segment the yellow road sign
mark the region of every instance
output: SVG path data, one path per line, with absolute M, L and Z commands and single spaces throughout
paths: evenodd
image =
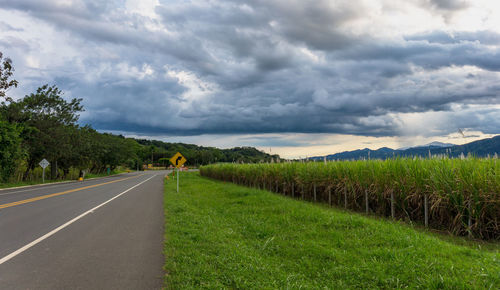
M 170 160 L 170 161 L 175 167 L 179 168 L 188 160 L 179 152 L 177 152 Z

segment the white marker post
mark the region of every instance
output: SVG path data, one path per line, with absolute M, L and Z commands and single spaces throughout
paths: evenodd
M 44 183 L 45 169 L 50 163 L 45 159 L 43 159 L 39 164 L 42 168 L 43 169 L 42 178 L 42 183 Z

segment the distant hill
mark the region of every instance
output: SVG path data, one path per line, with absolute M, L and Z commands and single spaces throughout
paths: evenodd
M 429 147 L 433 147 L 446 148 L 456 146 L 456 144 L 448 143 L 444 143 L 435 141 L 428 144 L 416 146 L 406 147 L 400 148 L 396 150 L 405 150 L 413 148 L 423 147 L 427 148 Z
M 280 158 L 279 155 L 271 155 L 261 151 L 253 147 L 237 147 L 229 149 L 221 149 L 213 147 L 205 147 L 192 144 L 178 143 L 172 143 L 155 140 L 135 139 L 139 144 L 149 147 L 154 147 L 153 154 L 153 159 L 155 160 L 155 164 L 161 165 L 162 163 L 169 164 L 168 159 L 176 153 L 179 152 L 185 156 L 187 160 L 187 165 L 202 165 L 217 162 L 241 162 L 248 163 L 269 162 L 273 159 L 276 160 Z
M 385 159 L 395 157 L 415 157 L 413 156 L 427 157 L 430 151 L 431 155 L 445 154 L 454 158 L 458 157 L 462 154 L 466 156 L 469 154 L 479 157 L 485 157 L 494 155 L 495 153 L 500 154 L 500 135 L 492 138 L 485 139 L 476 141 L 462 145 L 458 145 L 436 142 L 430 143 L 426 145 L 404 149 L 404 148 L 395 150 L 390 148 L 384 147 L 376 150 L 372 150 L 367 148 L 359 150 L 347 151 L 326 156 L 327 160 L 355 160 L 372 158 L 370 159 Z M 325 156 L 310 157 L 311 160 L 323 160 Z

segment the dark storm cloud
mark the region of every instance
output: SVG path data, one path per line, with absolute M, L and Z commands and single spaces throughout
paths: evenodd
M 389 44 L 375 43 L 370 46 L 361 45 L 336 54 L 343 59 L 349 59 L 357 61 L 384 60 L 388 62 L 394 61 L 417 65 L 424 68 L 435 69 L 452 66 L 463 66 L 467 65 L 474 66 L 487 70 L 496 71 L 500 71 L 500 65 L 499 50 L 489 48 L 475 42 L 469 42 L 430 43 L 426 40 L 409 40 L 403 44 L 399 43 Z M 407 39 L 413 39 L 411 36 Z
M 401 122 L 396 114 L 435 111 L 452 112 L 455 104 L 472 105 L 500 104 L 500 90 L 495 72 L 500 71 L 499 34 L 492 31 L 466 32 L 448 32 L 438 31 L 389 39 L 373 35 L 351 32 L 348 25 L 362 19 L 370 10 L 360 1 L 304 1 L 300 0 L 202 1 L 168 1 L 156 7 L 157 18 L 124 12 L 124 5 L 110 1 L 79 1 L 74 6 L 66 6 L 47 1 L 0 1 L 2 8 L 21 11 L 51 25 L 81 52 L 80 56 L 64 62 L 64 71 L 53 70 L 47 74 L 56 84 L 76 97 L 83 97 L 86 111 L 82 116 L 82 122 L 89 122 L 98 129 L 155 134 L 195 135 L 200 134 L 304 132 L 308 133 L 341 133 L 376 136 L 392 136 L 400 134 Z M 498 109 L 491 109 L 482 119 L 473 110 L 460 116 L 460 127 L 493 132 L 500 127 L 500 121 L 493 113 Z M 430 10 L 451 13 L 468 8 L 465 1 L 417 1 L 418 4 Z M 11 39 L 0 39 L 0 48 L 20 47 Z M 442 131 L 457 130 L 451 125 Z M 471 72 L 470 67 L 481 70 Z
M 120 7 L 113 6 L 111 1 L 91 1 L 79 2 L 80 5 L 68 6 L 55 4 L 50 1 L 20 0 L 18 1 L 3 1 L 4 7 L 28 12 L 32 15 L 53 25 L 58 29 L 65 30 L 78 35 L 86 41 L 90 41 L 97 45 L 112 44 L 150 52 L 154 54 L 159 54 L 171 56 L 179 60 L 196 64 L 199 69 L 203 69 L 203 63 L 210 62 L 209 56 L 200 49 L 201 43 L 195 38 L 191 38 L 187 35 L 174 37 L 163 32 L 150 33 L 144 26 L 142 22 L 144 19 L 140 17 L 125 17 L 120 14 Z
M 264 1 L 256 0 L 254 5 L 258 7 L 257 12 L 267 16 L 270 24 L 274 23 L 274 31 L 289 40 L 300 44 L 304 44 L 314 49 L 323 50 L 332 50 L 346 48 L 356 41 L 356 38 L 341 31 L 343 24 L 363 16 L 363 12 L 360 6 L 347 4 L 335 3 L 325 0 L 318 1 L 313 5 L 306 1 L 295 0 L 291 1 Z

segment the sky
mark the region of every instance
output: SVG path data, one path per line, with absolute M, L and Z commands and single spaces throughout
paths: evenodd
M 67 99 L 82 98 L 85 109 L 79 120 L 102 132 L 112 132 L 126 136 L 219 147 L 251 146 L 288 158 L 324 155 L 347 150 L 387 147 L 398 148 L 437 141 L 460 144 L 500 134 L 500 2 L 489 0 L 351 0 L 347 1 L 325 0 L 129 0 L 125 1 L 75 0 L 0 0 L 0 52 L 12 59 L 19 87 L 8 91 L 9 96 L 19 99 L 44 84 L 57 85 Z M 465 137 L 457 132 L 459 128 L 465 132 Z

